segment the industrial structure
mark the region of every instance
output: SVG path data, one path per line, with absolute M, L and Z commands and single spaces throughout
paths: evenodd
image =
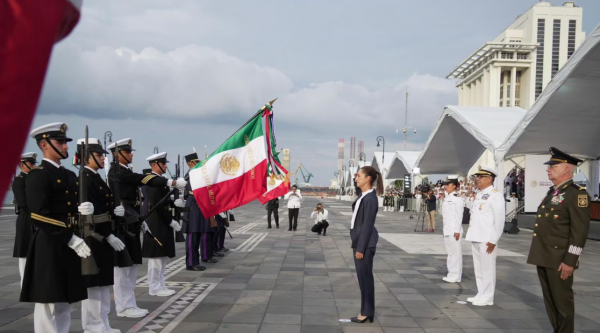
M 282 156 L 283 154 L 282 163 L 283 166 L 289 173 L 290 169 L 290 149 L 284 149 L 286 148 L 282 149 Z
M 350 152 L 349 167 L 354 167 L 355 165 L 355 155 L 356 139 L 355 137 L 351 137 Z

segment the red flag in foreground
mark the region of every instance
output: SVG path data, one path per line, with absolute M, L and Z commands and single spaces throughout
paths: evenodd
M 8 163 L 0 163 L 0 202 L 2 202 L 11 178 L 15 171 L 15 167 L 19 160 L 39 99 L 53 45 L 69 34 L 78 22 L 80 15 L 81 0 L 1 0 L 0 6 L 0 142 L 10 143 L 4 147 L 4 155 Z

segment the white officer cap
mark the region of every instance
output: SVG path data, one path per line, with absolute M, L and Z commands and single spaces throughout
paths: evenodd
M 88 145 L 102 145 L 99 139 L 95 138 L 88 138 Z M 77 140 L 77 145 L 83 145 L 85 142 L 85 138 L 82 138 Z
M 108 145 L 107 149 L 108 149 L 114 152 L 116 149 L 116 145 L 118 145 L 119 149 L 120 150 L 131 151 L 135 151 L 132 147 L 132 139 L 130 138 L 126 138 L 117 141 Z
M 21 162 L 31 162 L 36 163 L 37 153 L 29 152 L 21 155 Z
M 169 162 L 167 159 L 167 153 L 165 152 L 159 152 L 161 153 L 154 154 L 148 157 L 146 160 L 151 163 L 156 162 L 170 163 Z
M 478 170 L 478 172 L 473 175 L 480 176 L 488 176 L 497 177 L 498 172 L 493 168 L 485 165 L 479 165 Z
M 53 123 L 41 126 L 35 129 L 30 132 L 30 137 L 35 139 L 38 141 L 44 139 L 64 140 L 69 142 L 73 140 L 67 137 L 66 134 L 68 130 L 68 126 L 64 123 L 60 122 Z

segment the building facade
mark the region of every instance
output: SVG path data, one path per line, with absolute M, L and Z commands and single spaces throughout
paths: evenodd
M 290 161 L 291 163 L 290 156 L 290 149 L 282 149 L 282 156 L 283 154 L 282 163 L 283 167 L 289 172 L 291 172 L 290 167 Z
M 582 29 L 582 8 L 576 6 L 574 2 L 566 2 L 561 6 L 553 6 L 548 2 L 540 2 L 518 17 L 512 24 L 493 40 L 486 43 L 455 68 L 446 78 L 458 79 L 457 86 L 459 90 L 459 106 L 507 107 L 518 106 L 528 110 L 553 77 L 573 54 L 586 37 Z

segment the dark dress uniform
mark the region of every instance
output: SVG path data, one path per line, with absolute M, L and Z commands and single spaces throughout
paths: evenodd
M 182 232 L 186 234 L 186 266 L 188 270 L 202 270 L 203 266 L 200 266 L 200 254 L 199 252 L 201 244 L 202 231 L 207 229 L 206 227 L 210 223 L 205 218 L 198 205 L 193 194 L 190 182 L 186 186 L 184 197 L 186 201 L 185 207 L 188 208 L 184 211 L 183 216 L 184 222 L 182 228 Z
M 585 245 L 589 233 L 591 210 L 589 205 L 590 197 L 583 187 L 573 184 L 572 178 L 563 183 L 551 188 L 539 206 L 530 250 L 527 262 L 536 266 L 542 289 L 547 313 L 555 332 L 574 332 L 574 315 L 573 274 L 565 280 L 560 279 L 561 273 L 557 268 L 563 263 L 576 269 L 579 265 L 579 259 Z M 551 148 L 552 158 L 547 164 L 567 163 L 576 165 L 581 161 L 559 151 L 555 148 Z
M 114 250 L 105 240 L 101 243 L 91 237 L 87 242 L 91 250 L 97 266 L 99 270 L 99 274 L 84 277 L 87 288 L 94 287 L 111 286 L 114 282 L 113 268 L 115 264 L 114 255 Z M 87 179 L 87 201 L 94 205 L 94 216 L 105 214 L 109 214 L 114 220 L 113 209 L 114 211 L 113 194 L 105 182 L 99 174 L 85 167 L 84 174 Z M 110 221 L 101 223 L 95 223 L 94 227 L 94 231 L 101 236 L 105 238 L 112 234 L 112 223 Z
M 16 203 L 16 212 L 18 215 L 16 222 L 16 233 L 13 251 L 13 257 L 18 258 L 26 258 L 29 246 L 33 233 L 33 226 L 29 209 L 27 204 L 26 189 L 26 180 L 27 174 L 22 172 L 14 179 L 12 186 L 12 191 L 13 191 Z
M 78 198 L 77 200 L 78 180 L 75 173 L 62 167 L 58 168 L 50 162 L 43 160 L 40 167 L 31 170 L 26 179 L 27 203 L 30 210 L 33 223 L 37 228 L 32 237 L 29 249 L 20 299 L 21 302 L 50 303 L 75 303 L 87 298 L 87 290 L 81 275 L 81 258 L 67 245 L 78 228 L 73 227 L 71 219 L 77 216 Z
M 173 202 L 167 198 L 146 220 L 149 228 L 153 234 L 162 244 L 162 247 L 146 234 L 144 234 L 144 240 L 142 250 L 142 256 L 145 258 L 175 257 L 175 246 L 174 231 L 170 224 L 173 220 L 171 210 L 173 206 Z M 158 202 L 170 192 L 170 186 L 165 186 L 161 187 L 147 187 L 148 197 L 148 209 L 153 209 Z M 154 173 L 151 175 L 158 177 L 160 176 Z

